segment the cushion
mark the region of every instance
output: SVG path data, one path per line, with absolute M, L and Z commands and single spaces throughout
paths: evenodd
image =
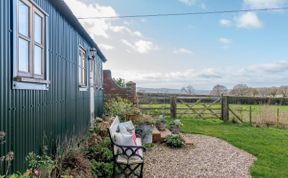
M 125 164 L 129 164 L 129 165 L 133 164 L 137 164 L 145 162 L 143 161 L 145 160 L 141 159 L 142 156 L 143 159 L 143 150 L 141 149 L 140 148 L 137 152 L 137 153 L 139 156 L 133 156 L 128 159 L 122 156 L 118 156 L 116 161 L 119 163 Z M 141 139 L 139 138 L 137 138 L 136 141 L 137 145 L 140 146 L 142 145 Z M 140 155 L 141 157 L 139 157 Z
M 132 122 L 133 121 L 129 121 L 127 122 L 119 123 L 119 127 L 118 125 L 120 133 L 125 134 L 134 134 L 135 132 L 135 128 Z
M 133 135 L 129 134 L 116 133 L 114 134 L 115 142 L 116 144 L 128 146 L 136 146 L 136 143 L 133 138 Z
M 112 137 L 114 137 L 114 134 L 117 132 L 118 126 L 120 122 L 118 116 L 116 116 L 114 120 L 113 121 L 113 122 L 110 127 L 109 130 Z
M 130 146 L 136 146 L 136 136 L 135 134 L 135 138 L 134 140 L 134 136 L 130 134 L 115 133 L 114 135 L 115 139 L 115 143 L 119 145 Z M 116 148 L 114 151 L 117 153 L 121 153 L 122 150 L 120 148 Z M 127 156 L 130 156 L 132 153 L 131 149 L 130 151 L 129 149 L 126 153 Z

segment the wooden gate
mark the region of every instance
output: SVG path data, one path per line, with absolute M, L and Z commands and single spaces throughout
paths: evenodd
M 221 110 L 221 97 L 201 95 L 182 95 L 160 94 L 148 94 L 138 93 L 139 102 L 139 106 L 143 111 L 145 113 L 152 115 L 165 115 L 170 116 L 174 118 L 176 117 L 180 118 L 187 117 L 203 119 L 222 119 Z
M 204 119 L 221 119 L 221 99 L 220 97 L 200 96 L 193 96 L 187 97 L 189 96 L 182 97 L 184 96 L 175 97 L 175 99 L 177 104 L 176 109 L 176 113 L 178 117 L 190 117 Z M 172 107 L 170 111 L 173 111 Z

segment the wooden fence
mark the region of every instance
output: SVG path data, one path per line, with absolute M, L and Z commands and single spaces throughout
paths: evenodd
M 143 111 L 145 113 L 152 115 L 165 115 L 174 118 L 180 118 L 187 117 L 203 119 L 220 119 L 225 121 L 232 120 L 236 122 L 243 122 L 257 125 L 275 125 L 283 127 L 288 125 L 288 98 L 250 97 L 228 96 L 193 95 L 183 95 L 161 94 L 142 93 L 138 93 L 139 106 Z

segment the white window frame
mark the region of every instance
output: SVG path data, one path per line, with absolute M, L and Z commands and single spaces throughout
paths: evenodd
M 13 7 L 13 76 L 12 89 L 40 90 L 48 90 L 50 82 L 49 79 L 49 52 L 48 54 L 49 48 L 49 37 L 48 25 L 49 27 L 48 20 L 49 15 L 32 0 L 12 0 L 13 2 L 12 9 Z M 29 22 L 28 26 L 29 30 L 29 34 L 26 40 L 30 40 L 29 47 L 29 72 L 23 72 L 19 71 L 18 49 L 18 42 L 19 38 L 26 38 L 19 33 L 18 26 L 18 4 L 20 1 L 29 7 Z M 41 68 L 41 75 L 34 74 L 34 44 L 42 49 Z M 42 18 L 41 30 L 42 36 L 42 40 L 41 44 L 35 42 L 34 37 L 34 18 L 36 14 Z
M 88 67 L 87 50 L 81 45 L 79 45 L 78 48 L 78 66 L 77 65 L 78 71 L 78 82 L 79 90 L 82 91 L 88 91 L 88 72 L 89 68 Z M 82 53 L 84 58 L 80 59 L 80 55 L 82 51 Z M 84 76 L 84 81 L 82 81 L 82 80 Z

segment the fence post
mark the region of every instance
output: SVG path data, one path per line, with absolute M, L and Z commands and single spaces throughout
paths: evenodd
M 280 113 L 279 108 L 277 108 L 277 127 L 279 127 L 279 125 Z
M 249 111 L 249 122 L 251 126 L 252 124 L 252 106 L 250 106 Z
M 176 107 L 177 109 L 176 97 L 174 96 L 173 95 L 170 99 L 170 114 L 171 118 L 176 118 L 177 116 L 177 111 Z
M 228 96 L 223 96 L 223 94 L 221 94 L 221 117 L 223 121 L 228 121 L 229 119 L 229 109 Z

